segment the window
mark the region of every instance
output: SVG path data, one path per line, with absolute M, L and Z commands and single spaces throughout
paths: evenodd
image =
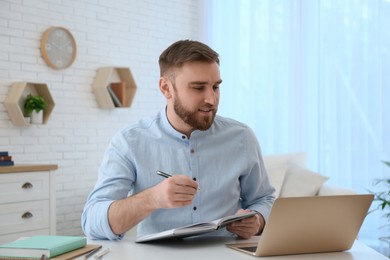
M 352 0 L 340 1 L 320 0 L 316 1 L 296 0 L 287 1 L 281 0 L 237 1 L 210 0 L 204 2 L 206 17 L 206 41 L 221 55 L 221 75 L 223 80 L 219 114 L 237 119 L 250 125 L 258 136 L 264 154 L 284 153 L 302 151 L 307 153 L 309 168 L 330 177 L 330 184 L 352 188 L 360 193 L 367 193 L 369 189 L 374 190 L 373 179 L 388 176 L 389 171 L 380 160 L 390 160 L 390 32 L 390 1 L 380 0 Z M 360 233 L 360 238 L 371 244 L 378 243 L 378 237 L 385 235 L 386 231 L 379 228 L 384 222 L 381 212 L 374 212 L 367 217 Z

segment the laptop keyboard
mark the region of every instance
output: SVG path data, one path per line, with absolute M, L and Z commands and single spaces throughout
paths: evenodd
M 251 252 L 256 252 L 257 248 L 257 246 L 251 246 L 249 247 L 240 247 L 240 249 Z

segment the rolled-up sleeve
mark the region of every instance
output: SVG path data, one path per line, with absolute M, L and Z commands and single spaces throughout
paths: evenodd
M 118 235 L 112 232 L 109 222 L 108 215 L 108 211 L 110 206 L 113 202 L 127 197 L 131 191 L 135 179 L 131 165 L 125 155 L 127 152 L 127 148 L 121 134 L 117 134 L 112 140 L 106 151 L 101 165 L 99 169 L 98 179 L 93 190 L 88 197 L 82 214 L 81 221 L 82 228 L 87 237 L 91 239 L 104 239 L 117 240 L 122 238 L 123 234 Z

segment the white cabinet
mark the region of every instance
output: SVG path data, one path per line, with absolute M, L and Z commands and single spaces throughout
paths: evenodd
M 0 166 L 0 244 L 11 241 L 24 236 L 41 235 L 55 235 L 56 231 L 55 188 L 54 173 L 53 171 L 57 169 L 57 165 L 17 165 L 13 166 Z

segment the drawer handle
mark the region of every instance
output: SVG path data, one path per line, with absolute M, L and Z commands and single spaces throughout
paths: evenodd
M 30 212 L 25 212 L 22 216 L 23 219 L 28 219 L 33 217 L 33 214 Z
M 24 189 L 29 189 L 33 188 L 33 185 L 29 182 L 27 182 L 23 184 L 22 187 Z

